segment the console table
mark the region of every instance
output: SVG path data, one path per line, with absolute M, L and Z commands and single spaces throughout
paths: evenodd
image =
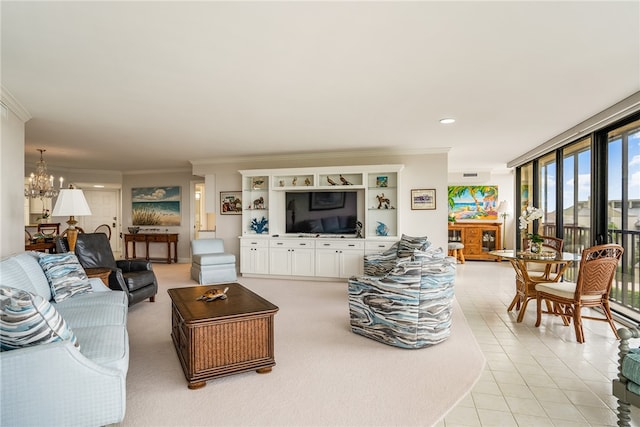
M 178 263 L 177 247 L 178 237 L 178 233 L 139 233 L 135 234 L 124 234 L 125 246 L 125 259 L 136 258 L 136 242 L 144 242 L 146 251 L 145 258 L 147 260 L 152 260 L 149 256 L 149 243 L 166 243 L 167 247 L 167 258 L 163 259 L 157 258 L 157 260 L 164 260 L 167 264 L 171 264 L 171 246 L 173 243 L 173 259 L 174 263 Z M 129 257 L 129 242 L 133 242 L 132 258 Z

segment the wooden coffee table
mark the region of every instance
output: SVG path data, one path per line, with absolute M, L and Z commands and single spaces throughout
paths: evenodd
M 270 372 L 275 364 L 274 353 L 274 315 L 278 311 L 278 307 L 237 283 L 168 289 L 172 304 L 172 338 L 190 389 L 205 387 L 207 380 L 219 377 L 252 370 L 262 373 Z M 208 302 L 196 299 L 208 289 L 223 289 L 228 286 L 227 299 Z

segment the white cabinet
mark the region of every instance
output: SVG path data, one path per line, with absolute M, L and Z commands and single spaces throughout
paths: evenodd
M 270 263 L 269 274 L 274 275 L 315 276 L 315 242 L 310 239 L 297 239 L 293 240 L 283 239 L 272 239 L 270 243 L 270 251 L 269 255 Z
M 243 175 L 242 208 L 242 235 L 259 235 L 261 234 L 268 235 L 271 227 L 269 213 L 269 204 L 270 200 L 269 195 L 269 176 L 262 175 Z
M 240 271 L 244 274 L 269 274 L 269 239 L 242 239 L 240 249 Z
M 316 244 L 316 276 L 321 277 L 330 277 L 347 278 L 354 275 L 362 274 L 363 268 L 364 242 L 359 241 L 326 240 L 321 238 Z
M 398 173 L 393 171 L 382 171 L 368 173 L 367 182 L 367 205 L 366 230 L 365 237 L 394 236 L 399 236 L 397 217 L 398 205 L 400 201 L 398 198 Z
M 403 165 L 356 165 L 333 167 L 239 170 L 242 177 L 242 201 L 231 199 L 232 209 L 242 209 L 242 226 L 240 260 L 241 274 L 317 277 L 323 279 L 344 278 L 363 273 L 363 257 L 365 253 L 382 252 L 397 241 L 402 232 L 398 212 L 405 208 L 402 199 L 403 188 L 400 181 Z M 296 227 L 296 221 L 302 225 Z
M 388 240 L 386 241 L 365 241 L 365 254 L 371 254 L 380 253 L 385 251 L 391 247 L 397 240 Z

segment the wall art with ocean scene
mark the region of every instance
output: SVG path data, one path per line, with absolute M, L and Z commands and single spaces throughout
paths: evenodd
M 498 215 L 497 209 L 498 201 L 498 186 L 448 186 L 448 193 L 449 214 L 455 216 L 455 220 L 498 220 Z
M 181 211 L 180 207 L 181 195 L 181 186 L 167 186 L 165 187 L 154 187 L 132 188 L 132 222 L 134 226 L 158 225 L 165 226 L 179 226 L 181 222 Z

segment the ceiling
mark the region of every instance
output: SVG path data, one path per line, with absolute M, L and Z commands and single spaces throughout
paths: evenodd
M 509 161 L 640 90 L 640 1 L 502 2 L 124 2 L 1 2 L 1 84 L 33 117 L 26 123 L 26 164 L 34 164 L 42 147 L 50 167 L 132 171 L 191 168 L 190 160 L 220 160 L 249 156 L 272 156 L 346 150 L 425 152 L 449 148 L 449 170 L 504 170 Z M 458 120 L 452 125 L 438 123 L 444 116 Z

